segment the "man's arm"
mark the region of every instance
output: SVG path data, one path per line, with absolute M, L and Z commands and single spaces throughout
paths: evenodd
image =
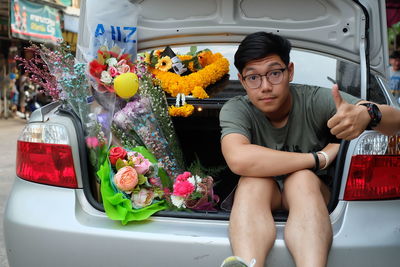
M 337 85 L 333 85 L 332 92 L 337 111 L 335 115 L 328 121 L 327 126 L 331 129 L 331 133 L 340 139 L 350 140 L 359 136 L 367 127 L 371 120 L 366 107 L 360 104 L 369 102 L 365 101 L 361 101 L 355 105 L 349 104 L 340 96 Z M 377 105 L 381 111 L 382 117 L 380 123 L 374 129 L 386 135 L 394 135 L 398 131 L 400 131 L 400 110 L 387 105 Z
M 374 129 L 388 136 L 396 134 L 400 129 L 400 110 L 390 106 L 386 105 L 377 105 L 380 110 L 382 114 L 381 122 Z M 362 107 L 366 108 L 365 106 Z
M 221 141 L 222 152 L 227 163 L 230 169 L 235 173 L 242 176 L 261 177 L 268 177 L 282 175 L 305 169 L 312 169 L 315 165 L 315 159 L 311 153 L 301 153 L 280 151 L 249 143 L 248 138 L 243 135 L 235 133 L 231 133 L 223 137 Z M 338 150 L 338 145 L 329 144 L 328 146 L 323 149 L 330 157 L 330 161 L 328 164 L 332 162 Z M 321 167 L 325 166 L 325 159 L 322 154 L 318 154 Z

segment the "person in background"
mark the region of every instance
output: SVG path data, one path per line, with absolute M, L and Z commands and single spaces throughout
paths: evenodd
M 25 114 L 25 91 L 28 90 L 30 81 L 29 80 L 28 74 L 25 72 L 20 77 L 18 82 L 19 96 L 19 110 L 21 114 Z
M 390 56 L 390 89 L 392 93 L 395 97 L 398 103 L 400 104 L 400 51 L 396 49 Z

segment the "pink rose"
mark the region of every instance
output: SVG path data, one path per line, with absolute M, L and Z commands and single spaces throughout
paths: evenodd
M 143 155 L 137 152 L 129 152 L 128 155 L 129 158 L 130 156 L 130 160 L 134 163 L 134 167 L 138 174 L 144 174 L 148 172 L 151 165 L 152 165 L 150 161 L 147 159 L 143 157 Z
M 180 182 L 176 182 L 173 186 L 173 195 L 184 197 L 186 197 L 190 195 L 194 190 L 195 188 L 193 184 L 188 181 L 178 181 Z
M 124 64 L 120 66 L 117 66 L 117 69 L 119 73 L 126 73 L 130 71 L 130 66 L 125 64 Z
M 149 183 L 152 185 L 160 187 L 162 186 L 160 179 L 155 177 L 152 177 L 148 178 Z
M 95 148 L 99 146 L 99 141 L 97 137 L 87 137 L 86 139 L 86 143 L 88 148 Z
M 119 75 L 119 73 L 117 69 L 118 68 L 113 67 L 109 67 L 108 70 L 108 71 L 111 76 L 111 77 L 115 77 L 115 76 Z
M 137 193 L 133 194 L 131 199 L 132 201 L 133 207 L 136 208 L 136 209 L 145 207 L 151 204 L 154 198 L 154 193 L 152 190 L 148 190 L 148 189 L 143 188 Z
M 192 174 L 189 172 L 184 172 L 184 173 L 177 176 L 176 179 L 177 182 L 184 181 L 186 181 Z
M 135 169 L 129 166 L 126 166 L 122 168 L 118 170 L 118 171 L 114 176 L 114 182 L 116 186 L 118 189 L 127 193 L 131 193 L 135 187 L 138 183 L 138 175 Z
M 119 159 L 124 160 L 127 154 L 127 151 L 121 147 L 114 147 L 110 149 L 109 154 L 109 158 L 112 165 L 115 165 L 117 160 Z

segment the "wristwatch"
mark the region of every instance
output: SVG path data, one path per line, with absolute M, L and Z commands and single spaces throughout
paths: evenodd
M 382 115 L 381 112 L 376 104 L 370 103 L 363 103 L 359 105 L 362 105 L 367 107 L 367 109 L 368 113 L 371 119 L 368 125 L 368 128 L 366 129 L 371 129 L 376 127 L 380 123 Z

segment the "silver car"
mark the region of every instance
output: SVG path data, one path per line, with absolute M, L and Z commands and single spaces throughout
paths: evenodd
M 219 205 L 217 212 L 196 212 L 160 211 L 145 221 L 123 224 L 110 220 L 105 214 L 94 175 L 89 166 L 82 125 L 75 114 L 55 102 L 34 112 L 18 140 L 17 155 L 17 173 L 4 215 L 4 233 L 8 260 L 11 267 L 34 266 L 38 267 L 87 266 L 218 266 L 231 253 L 228 235 L 229 212 Z M 296 66 L 295 83 L 323 86 L 330 88 L 336 82 L 344 92 L 379 103 L 396 105 L 387 88 L 388 49 L 386 34 L 385 4 L 383 0 L 313 0 L 301 1 L 293 0 L 269 1 L 253 0 L 212 0 L 194 1 L 172 0 L 142 0 L 135 3 L 142 6 L 138 20 L 138 51 L 147 51 L 169 45 L 176 51 L 188 51 L 190 45 L 209 48 L 226 56 L 231 62 L 230 82 L 224 90 L 208 100 L 187 100 L 203 110 L 186 119 L 175 119 L 174 124 L 186 158 L 189 162 L 197 156 L 208 167 L 225 165 L 220 149 L 218 113 L 222 105 L 232 96 L 245 93 L 237 80 L 232 58 L 238 44 L 247 34 L 257 31 L 267 31 L 277 33 L 290 39 L 293 45 L 292 60 Z M 400 140 L 399 136 L 387 137 L 373 131 L 365 131 L 360 137 L 350 142 L 342 141 L 331 184 L 332 196 L 328 207 L 333 230 L 333 242 L 328 261 L 328 267 L 351 267 L 400 266 Z M 274 213 L 277 229 L 277 237 L 266 264 L 270 266 L 295 266 L 282 238 L 288 214 L 283 211 Z M 221 199 L 226 199 L 239 178 L 226 169 L 219 176 L 215 190 Z M 83 46 L 87 40 L 84 27 L 86 19 L 85 1 L 82 1 L 79 43 Z M 106 5 L 101 0 L 97 5 Z

